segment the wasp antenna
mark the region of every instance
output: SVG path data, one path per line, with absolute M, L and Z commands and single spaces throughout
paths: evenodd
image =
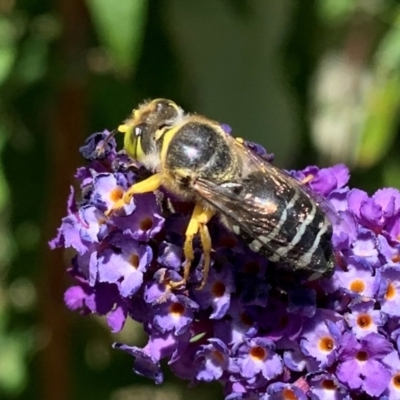
M 110 132 L 110 133 L 105 139 L 103 142 L 101 142 L 96 151 L 97 151 L 97 154 L 100 155 L 104 152 L 106 146 L 109 142 L 111 138 L 113 138 L 116 134 L 120 132 L 119 129 L 115 129 Z

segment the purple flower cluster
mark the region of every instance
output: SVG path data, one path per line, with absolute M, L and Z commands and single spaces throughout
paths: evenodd
M 360 190 L 346 187 L 350 175 L 344 165 L 321 169 L 313 166 L 292 174 L 309 185 L 320 196 L 329 200 L 338 215 L 334 227 L 333 243 L 337 256 L 337 264 L 332 278 L 309 282 L 298 281 L 294 272 L 276 268 L 264 258 L 250 251 L 233 233 L 229 232 L 214 217 L 209 226 L 213 244 L 212 265 L 207 282 L 203 290 L 195 290 L 201 280 L 202 253 L 199 242 L 195 241 L 195 257 L 190 278 L 185 288 L 172 289 L 171 283 L 182 279 L 184 234 L 193 205 L 183 203 L 163 192 L 138 195 L 123 211 L 106 218 L 104 212 L 112 206 L 134 182 L 142 179 L 148 172 L 131 161 L 124 152 L 117 153 L 113 139 L 104 144 L 108 131 L 91 136 L 80 150 L 89 164 L 77 170 L 76 177 L 80 184 L 80 201 L 76 200 L 73 188 L 68 203 L 68 214 L 63 220 L 57 236 L 51 243 L 52 248 L 73 248 L 76 252 L 69 270 L 76 283 L 65 292 L 65 302 L 70 309 L 86 314 L 94 313 L 105 316 L 112 333 L 121 330 L 128 317 L 140 322 L 149 338 L 144 348 L 119 343 L 114 346 L 134 356 L 134 371 L 159 383 L 164 380 L 159 361 L 166 360 L 174 374 L 193 383 L 219 381 L 224 385 L 227 400 L 240 399 L 324 399 L 328 400 L 377 398 L 389 400 L 400 400 L 400 191 L 390 188 L 378 190 L 372 197 Z

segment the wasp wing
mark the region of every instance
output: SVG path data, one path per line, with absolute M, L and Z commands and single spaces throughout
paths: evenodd
M 258 169 L 260 171 L 274 175 L 279 180 L 284 181 L 288 184 L 294 187 L 297 187 L 313 200 L 328 216 L 333 224 L 337 223 L 339 224 L 341 219 L 337 212 L 329 200 L 323 197 L 304 183 L 296 179 L 287 172 L 272 165 L 269 161 L 268 157 L 259 155 L 249 148 L 245 146 L 239 139 L 239 141 L 232 138 L 234 143 L 231 144 L 236 147 L 239 153 L 243 154 L 249 169 L 253 171 Z
M 329 236 L 331 232 L 331 224 L 323 209 L 310 193 L 301 183 L 285 172 L 269 163 L 266 159 L 258 155 L 233 138 L 229 137 L 231 146 L 235 146 L 241 164 L 242 176 L 234 178 L 228 182 L 215 183 L 199 177 L 193 184 L 193 188 L 202 199 L 220 212 L 224 223 L 237 234 L 245 238 L 253 250 L 262 252 L 268 255 L 273 255 L 269 258 L 276 261 L 282 258 L 289 263 L 295 263 L 300 266 L 310 264 L 309 257 L 314 254 L 310 251 L 315 243 L 319 243 L 316 239 L 323 235 Z

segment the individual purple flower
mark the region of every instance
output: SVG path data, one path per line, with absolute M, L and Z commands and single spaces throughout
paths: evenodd
M 340 290 L 348 294 L 353 297 L 362 296 L 370 298 L 374 297 L 379 289 L 380 281 L 380 276 L 376 274 L 368 262 L 361 257 L 351 257 L 347 259 L 346 271 L 339 269 L 335 271 L 331 282 L 327 283 L 327 287 L 330 286 L 329 291 Z
M 151 194 L 143 194 L 135 196 L 134 204 L 140 212 L 134 212 L 129 215 L 123 216 L 115 216 L 113 219 L 114 224 L 126 235 L 130 236 L 132 239 L 142 241 L 148 241 L 161 231 L 165 220 L 160 214 L 160 208 L 154 194 L 150 193 Z
M 231 294 L 234 289 L 233 272 L 233 266 L 227 264 L 218 271 L 216 269 L 212 269 L 208 277 L 207 282 L 203 289 L 194 291 L 194 297 L 202 309 L 213 308 L 209 318 L 214 319 L 221 319 L 229 310 Z
M 199 381 L 203 381 L 208 382 L 220 379 L 225 371 L 227 370 L 230 362 L 229 355 L 229 350 L 225 343 L 218 339 L 209 339 L 207 345 L 202 345 L 196 354 L 194 362 L 196 367 L 195 377 Z
M 337 355 L 337 350 L 343 329 L 341 325 L 341 316 L 328 310 L 321 310 L 312 318 L 305 321 L 301 337 L 300 345 L 301 349 L 305 355 L 314 358 L 319 363 L 319 367 L 324 368 L 331 366 L 336 359 Z
M 386 321 L 386 319 L 384 315 L 381 311 L 374 308 L 375 304 L 376 304 L 374 300 L 368 300 L 361 298 L 355 300 L 349 305 L 349 309 L 352 311 L 344 315 L 346 321 L 353 332 L 358 339 L 370 333 L 374 332 L 378 332 L 378 328 L 382 326 Z
M 123 198 L 125 191 L 129 186 L 129 183 L 124 174 L 120 173 L 115 174 L 107 173 L 100 173 L 93 178 L 93 191 L 91 201 L 94 206 L 103 211 L 110 210 L 119 201 Z M 132 202 L 131 202 L 123 207 L 126 214 L 130 214 L 134 209 L 136 205 Z
M 336 375 L 340 381 L 351 389 L 359 389 L 371 396 L 380 396 L 388 386 L 391 378 L 391 374 L 389 369 L 381 360 L 393 350 L 393 345 L 386 339 L 382 336 L 376 333 L 371 333 L 358 340 L 352 333 L 345 333 L 342 338 L 340 352 L 340 362 L 339 362 Z
M 121 295 L 125 297 L 131 296 L 139 290 L 143 282 L 143 275 L 146 271 L 147 267 L 152 259 L 152 251 L 149 246 L 141 245 L 134 241 L 127 240 L 121 236 L 118 240 L 120 254 L 111 249 L 107 249 L 98 257 L 98 278 L 100 282 L 118 283 Z
M 281 359 L 275 351 L 275 346 L 272 341 L 264 338 L 257 337 L 252 339 L 244 339 L 243 342 L 237 344 L 232 348 L 233 357 L 240 373 L 244 379 L 254 378 L 257 374 L 261 374 L 264 378 L 269 380 L 281 374 L 283 370 L 283 364 Z
M 379 242 L 377 238 L 376 234 L 371 231 L 366 229 L 360 228 L 356 239 L 351 246 L 349 254 L 367 261 L 371 265 L 376 267 L 379 263 L 379 255 L 378 248 Z
M 194 301 L 183 295 L 171 295 L 165 302 L 154 306 L 152 310 L 153 322 L 154 327 L 159 331 L 163 333 L 173 331 L 176 335 L 180 335 L 186 332 L 189 328 L 194 318 L 194 314 L 199 308 L 198 304 Z
M 68 216 L 63 219 L 60 227 L 58 230 L 56 238 L 49 242 L 51 248 L 61 247 L 74 249 L 81 255 L 87 253 L 93 243 L 99 243 L 99 235 L 102 230 L 106 229 L 104 216 L 102 212 L 89 205 L 85 205 L 78 209 L 76 203 L 73 199 L 74 194 L 74 190 L 71 186 L 70 196 L 68 202 Z

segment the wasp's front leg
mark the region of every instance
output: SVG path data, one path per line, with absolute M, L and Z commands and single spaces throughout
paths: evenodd
M 204 256 L 203 275 L 202 281 L 198 289 L 202 289 L 206 283 L 210 266 L 211 258 L 210 256 L 212 248 L 211 238 L 208 231 L 207 224 L 215 213 L 215 212 L 209 209 L 205 209 L 202 204 L 197 203 L 194 209 L 185 234 L 184 252 L 185 260 L 183 281 L 179 282 L 174 282 L 173 287 L 179 287 L 185 284 L 189 277 L 191 264 L 194 258 L 193 241 L 195 236 L 199 233 Z
M 139 194 L 153 192 L 161 186 L 162 182 L 162 173 L 156 173 L 150 177 L 140 182 L 136 183 L 129 188 L 124 194 L 122 198 L 115 202 L 113 206 L 108 210 L 104 213 L 108 218 L 113 212 L 122 208 L 126 205 L 129 204 L 134 194 Z

